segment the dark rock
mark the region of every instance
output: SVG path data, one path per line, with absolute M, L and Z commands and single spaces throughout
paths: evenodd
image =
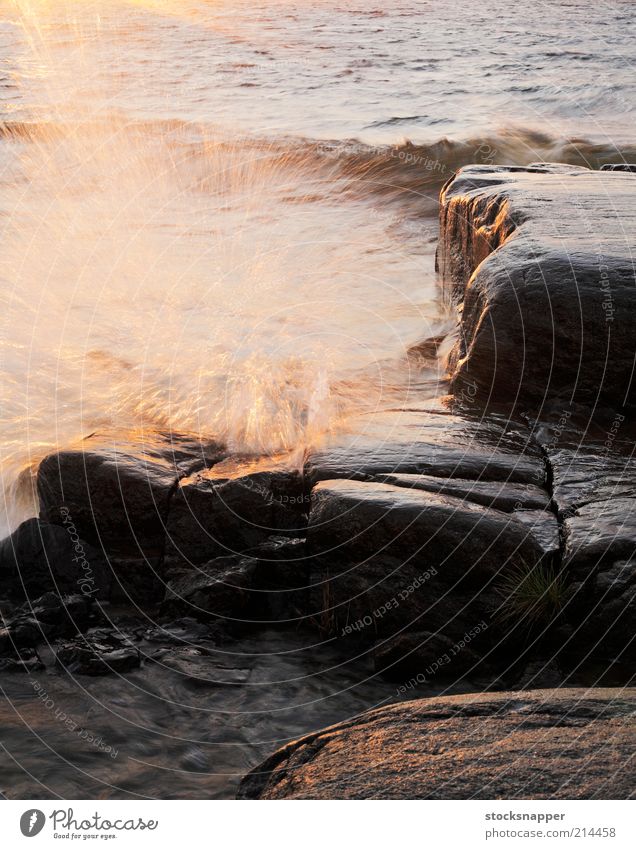
M 37 480 L 41 518 L 56 525 L 73 526 L 82 539 L 99 546 L 110 556 L 144 557 L 161 556 L 163 548 L 163 536 L 169 497 L 180 478 L 199 468 L 205 468 L 224 456 L 223 450 L 217 443 L 204 443 L 186 435 L 153 432 L 144 434 L 144 440 L 135 441 L 129 434 L 114 433 L 104 435 L 94 435 L 82 441 L 77 448 L 50 455 L 40 464 Z
M 533 661 L 526 666 L 517 685 L 519 689 L 528 690 L 558 688 L 562 686 L 565 676 L 557 664 L 553 659 L 549 658 L 541 661 L 541 659 Z
M 59 645 L 56 650 L 56 664 L 72 674 L 99 676 L 113 672 L 124 673 L 140 667 L 141 657 L 138 649 L 127 635 L 113 629 L 99 628 L 90 631 L 85 635 Z
M 121 558 L 111 557 L 110 562 L 112 577 L 110 600 L 114 603 L 130 604 L 148 609 L 161 602 L 165 594 L 165 587 L 166 583 L 164 561 L 154 558 Z
M 58 593 L 83 592 L 87 597 L 106 598 L 109 592 L 111 580 L 111 571 L 105 558 L 99 551 L 79 537 L 74 526 L 64 527 L 33 518 L 24 522 L 7 538 L 0 542 L 0 575 L 4 585 L 16 597 L 38 597 L 48 590 Z
M 245 776 L 236 795 L 243 799 L 631 799 L 636 789 L 633 772 L 624 768 L 633 753 L 636 689 L 569 689 L 459 696 L 409 701 L 384 707 L 289 743 Z
M 636 429 L 632 420 L 627 414 L 604 409 L 593 418 L 580 408 L 556 408 L 545 412 L 546 419 L 535 427 L 536 438 L 545 452 L 551 472 L 554 504 L 562 523 L 563 547 L 563 563 L 572 581 L 563 612 L 574 633 L 565 648 L 583 656 L 592 653 L 596 657 L 610 659 L 622 655 L 633 663 L 636 656 L 636 632 L 633 625 L 636 600 L 636 464 L 633 454 Z
M 412 474 L 377 475 L 378 481 L 392 485 L 424 490 L 450 496 L 507 512 L 518 510 L 546 510 L 550 508 L 550 497 L 545 489 L 531 484 L 513 483 L 505 481 L 471 480 L 463 480 L 459 478 L 444 478 Z
M 211 687 L 242 686 L 249 680 L 250 669 L 220 664 L 200 649 L 186 648 L 168 653 L 161 658 L 161 664 L 174 671 L 183 679 L 196 688 Z
M 313 555 L 348 556 L 358 559 L 383 552 L 425 569 L 431 566 L 438 568 L 446 581 L 479 574 L 492 575 L 508 563 L 521 560 L 530 565 L 552 555 L 558 546 L 558 528 L 555 516 L 547 511 L 530 511 L 531 516 L 506 513 L 446 495 L 379 483 L 344 480 L 320 482 L 312 492 L 312 506 L 308 530 L 308 549 Z
M 449 361 L 454 391 L 484 398 L 514 401 L 523 395 L 537 407 L 548 397 L 567 393 L 594 406 L 601 397 L 622 404 L 634 398 L 633 366 L 636 349 L 632 323 L 636 300 L 634 263 L 635 237 L 636 184 L 630 175 L 610 174 L 569 166 L 492 167 L 475 165 L 464 168 L 442 189 L 438 268 L 460 305 L 460 338 Z
M 201 619 L 211 619 L 219 617 L 233 619 L 246 614 L 250 607 L 251 594 L 256 568 L 256 559 L 238 555 L 217 558 L 199 567 L 192 568 L 184 574 L 167 585 L 166 596 L 162 606 L 162 613 L 166 615 L 191 616 Z
M 455 639 L 447 637 L 440 633 L 420 632 L 403 633 L 379 642 L 374 647 L 374 661 L 376 671 L 393 680 L 402 680 L 402 689 L 405 694 L 411 682 L 404 680 L 409 676 L 416 676 L 416 683 L 422 684 L 437 679 L 453 681 L 469 670 L 471 674 L 482 664 L 483 658 L 474 650 L 479 644 L 479 636 L 487 631 L 488 624 L 483 620 L 461 638 Z M 398 693 L 402 693 L 398 687 Z
M 219 464 L 208 471 L 195 474 L 181 481 L 171 500 L 167 528 L 167 557 L 177 557 L 188 563 L 202 563 L 215 556 L 242 552 L 257 545 L 273 534 L 283 531 L 292 535 L 305 526 L 309 499 L 304 493 L 302 477 L 299 472 L 289 467 L 287 457 L 277 460 L 273 458 L 239 458 Z
M 312 561 L 306 551 L 306 540 L 302 538 L 271 536 L 257 547 L 247 552 L 256 559 L 256 569 L 254 579 L 254 588 L 262 596 L 258 608 L 261 616 L 280 623 L 286 620 L 298 621 L 308 610 Z
M 41 659 L 35 650 L 27 648 L 23 648 L 17 654 L 12 657 L 0 657 L 0 672 L 23 673 L 31 673 L 43 670 L 45 666 Z
M 19 655 L 25 647 L 33 647 L 55 637 L 73 635 L 88 627 L 92 617 L 92 607 L 90 599 L 82 595 L 60 597 L 53 593 L 48 593 L 33 602 L 28 602 L 6 620 L 6 626 L 0 630 L 0 654 Z
M 382 474 L 414 474 L 470 480 L 511 482 L 542 486 L 545 478 L 544 460 L 528 429 L 500 414 L 473 417 L 411 410 L 394 410 L 349 419 L 347 432 L 333 437 L 324 447 L 309 452 L 304 471 L 311 483 L 338 478 L 368 480 Z

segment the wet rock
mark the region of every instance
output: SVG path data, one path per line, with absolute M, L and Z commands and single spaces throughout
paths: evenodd
M 97 628 L 91 630 L 85 635 L 59 645 L 56 650 L 56 664 L 71 674 L 98 676 L 114 673 L 124 673 L 139 667 L 141 662 L 140 652 L 129 636 L 113 629 Z
M 517 685 L 519 689 L 529 690 L 555 688 L 561 687 L 565 677 L 566 677 L 557 664 L 553 659 L 549 658 L 544 660 L 534 660 L 526 666 Z
M 140 606 L 146 610 L 151 609 L 161 602 L 165 594 L 165 570 L 163 560 L 154 558 L 121 558 L 111 557 L 109 561 L 112 572 L 112 580 L 109 598 L 115 604 L 120 603 L 126 605 Z
M 253 585 L 257 562 L 254 558 L 237 555 L 231 555 L 217 558 L 199 567 L 193 567 L 167 585 L 166 596 L 162 605 L 162 613 L 171 616 L 190 616 L 200 619 L 228 618 L 232 620 L 248 614 L 252 600 L 250 591 Z
M 23 648 L 12 657 L 0 657 L 0 672 L 19 673 L 31 673 L 43 670 L 45 666 L 41 659 L 35 650 L 27 648 Z
M 635 250 L 636 184 L 630 175 L 609 174 L 577 167 L 557 165 L 520 167 L 471 166 L 464 168 L 442 189 L 438 268 L 460 306 L 460 338 L 449 360 L 454 392 L 515 401 L 521 395 L 537 406 L 547 397 L 567 394 L 592 405 L 601 398 L 623 404 L 634 396 L 633 365 L 636 347 L 631 325 L 636 302 L 633 256 Z
M 403 682 L 397 692 L 401 695 L 406 694 L 412 681 L 404 680 L 410 676 L 415 676 L 416 684 L 428 683 L 434 679 L 455 681 L 469 670 L 471 675 L 483 664 L 483 657 L 474 650 L 479 647 L 480 635 L 484 635 L 489 625 L 483 619 L 461 638 L 455 639 L 447 637 L 440 633 L 422 632 L 403 633 L 376 643 L 373 653 L 376 671 L 393 680 Z
M 493 575 L 507 563 L 521 560 L 533 564 L 551 555 L 559 535 L 555 515 L 546 511 L 530 511 L 532 517 L 506 513 L 446 495 L 367 481 L 335 480 L 320 482 L 312 492 L 312 506 L 307 537 L 309 551 L 315 555 L 345 556 L 351 553 L 358 559 L 383 552 L 423 568 L 430 566 L 438 568 L 446 581 L 470 575 Z
M 574 634 L 567 647 L 572 651 L 610 659 L 623 654 L 634 659 L 636 649 L 633 625 L 636 589 L 636 462 L 633 456 L 635 426 L 629 414 L 606 410 L 592 418 L 579 408 L 556 408 L 535 428 L 536 438 L 546 453 L 553 483 L 553 500 L 562 524 L 564 566 L 572 581 L 564 611 Z
M 338 478 L 365 480 L 388 474 L 414 474 L 467 480 L 498 481 L 542 486 L 545 479 L 544 460 L 528 429 L 500 414 L 475 417 L 409 410 L 395 410 L 353 418 L 349 422 L 348 432 L 334 436 L 323 448 L 309 452 L 304 471 L 310 483 Z
M 379 481 L 387 484 L 432 492 L 450 496 L 507 512 L 518 510 L 546 510 L 550 508 L 550 497 L 545 489 L 531 484 L 511 483 L 506 481 L 464 480 L 457 478 L 443 478 L 424 475 L 408 474 L 377 475 Z
M 161 658 L 161 664 L 177 673 L 180 677 L 194 687 L 199 688 L 211 687 L 242 686 L 248 681 L 250 673 L 249 668 L 236 667 L 220 663 L 201 650 L 192 648 L 187 648 L 169 652 Z
M 276 532 L 286 532 L 291 536 L 305 525 L 308 502 L 300 473 L 289 466 L 289 458 L 240 458 L 222 463 L 205 472 L 195 474 L 181 481 L 171 500 L 167 526 L 167 557 L 179 558 L 188 563 L 202 563 L 215 556 L 243 552 L 257 545 Z
M 286 620 L 297 622 L 308 610 L 312 561 L 307 552 L 305 538 L 277 536 L 273 535 L 248 553 L 256 559 L 256 569 L 254 579 L 254 588 L 260 595 L 260 599 L 254 598 L 261 616 L 281 623 Z
M 93 613 L 90 599 L 82 595 L 60 597 L 53 593 L 48 593 L 34 601 L 26 603 L 6 620 L 6 626 L 0 630 L 0 654 L 16 655 L 26 647 L 33 647 L 56 637 L 76 634 L 89 626 Z
M 525 691 L 480 695 L 476 694 L 409 701 L 370 711 L 360 716 L 297 740 L 279 750 L 243 778 L 237 797 L 243 799 L 530 799 L 631 799 L 635 790 L 633 773 L 623 767 L 633 753 L 636 704 L 636 689 L 598 689 Z
M 31 598 L 41 596 L 43 591 L 50 590 L 58 593 L 81 592 L 89 597 L 104 598 L 108 596 L 111 582 L 111 570 L 102 553 L 79 537 L 74 526 L 64 527 L 33 518 L 24 522 L 7 538 L 0 542 L 0 576 L 4 589 L 12 593 L 14 597 Z
M 109 556 L 148 557 L 161 555 L 163 550 L 163 536 L 169 497 L 180 478 L 199 468 L 205 468 L 224 456 L 223 450 L 217 443 L 204 443 L 185 434 L 149 432 L 137 442 L 127 433 L 114 432 L 109 434 L 96 434 L 83 440 L 76 448 L 50 455 L 40 464 L 37 479 L 41 518 L 56 525 L 73 526 L 81 538 L 103 549 Z

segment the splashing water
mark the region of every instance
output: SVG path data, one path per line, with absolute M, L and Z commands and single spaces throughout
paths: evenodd
M 235 451 L 276 452 L 314 443 L 359 405 L 378 405 L 391 394 L 393 362 L 437 320 L 430 256 L 406 248 L 387 234 L 390 214 L 370 214 L 369 207 L 352 197 L 346 205 L 347 185 L 336 158 L 323 157 L 316 168 L 316 151 L 290 142 L 269 142 L 191 122 L 147 120 L 122 108 L 132 96 L 129 81 L 117 77 L 117 56 L 127 43 L 119 41 L 123 4 L 18 2 L 13 41 L 16 121 L 8 125 L 2 141 L 4 237 L 2 261 L 1 387 L 3 399 L 2 463 L 7 529 L 34 509 L 25 482 L 43 455 L 102 427 L 166 427 L 225 439 Z M 407 371 L 398 381 L 406 387 L 422 377 Z M 112 48 L 108 67 L 103 63 L 108 42 Z M 168 4 L 137 4 L 168 9 Z

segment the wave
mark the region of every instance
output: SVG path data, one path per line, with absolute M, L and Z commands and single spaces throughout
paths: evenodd
M 101 122 L 58 124 L 49 122 L 21 121 L 0 123 L 0 138 L 25 140 L 40 143 L 70 135 L 79 137 L 85 134 L 124 133 L 128 138 L 161 140 L 162 144 L 188 150 L 190 166 L 200 156 L 207 157 L 211 150 L 273 167 L 304 172 L 313 189 L 304 196 L 307 202 L 335 192 L 357 198 L 372 195 L 382 195 L 385 201 L 409 205 L 419 213 L 436 209 L 439 189 L 460 168 L 469 164 L 524 165 L 536 162 L 558 162 L 598 169 L 603 165 L 636 161 L 636 143 L 602 142 L 584 138 L 559 138 L 531 128 L 513 128 L 457 140 L 443 137 L 431 143 L 414 143 L 407 140 L 397 144 L 372 145 L 355 139 L 315 140 L 290 136 L 268 137 L 246 134 L 232 134 L 215 126 L 176 120 L 130 120 L 117 114 Z M 315 191 L 320 184 L 323 191 Z

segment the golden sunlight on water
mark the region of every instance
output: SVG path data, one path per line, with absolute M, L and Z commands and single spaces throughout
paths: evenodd
M 45 454 L 104 427 L 169 428 L 223 439 L 233 451 L 265 453 L 295 450 L 297 458 L 356 409 L 383 406 L 422 384 L 422 371 L 407 362 L 404 352 L 413 341 L 439 332 L 440 321 L 433 280 L 431 251 L 426 255 L 389 235 L 398 213 L 377 213 L 365 198 L 354 197 L 336 158 L 287 140 L 269 141 L 215 129 L 213 124 L 150 119 L 129 110 L 144 92 L 141 77 L 118 76 L 116 58 L 140 34 L 107 11 L 122 4 L 18 2 L 21 39 L 16 38 L 14 76 L 22 121 L 15 124 L 5 167 L 7 221 L 4 228 L 2 345 L 5 412 L 2 465 L 7 515 L 4 531 L 33 510 L 28 485 L 30 471 Z M 128 3 L 155 12 L 176 11 L 174 3 Z M 434 395 L 438 378 L 436 362 L 427 377 Z M 111 65 L 104 64 L 104 45 L 110 45 Z

